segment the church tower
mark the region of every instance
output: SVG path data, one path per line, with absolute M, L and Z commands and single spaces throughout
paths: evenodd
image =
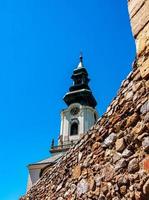
M 63 97 L 64 101 L 68 107 L 64 110 L 62 110 L 61 115 L 61 124 L 60 135 L 58 143 L 58 147 L 62 147 L 60 148 L 55 148 L 53 143 L 51 149 L 51 153 L 56 153 L 61 151 L 65 151 L 73 144 L 80 139 L 81 135 L 85 133 L 94 125 L 98 118 L 98 114 L 95 107 L 96 107 L 97 103 L 88 84 L 90 80 L 88 77 L 88 73 L 83 63 L 83 57 L 81 53 L 80 58 L 80 60 L 78 66 L 74 70 L 72 75 L 71 78 L 73 81 L 73 85 L 69 88 L 69 92 Z

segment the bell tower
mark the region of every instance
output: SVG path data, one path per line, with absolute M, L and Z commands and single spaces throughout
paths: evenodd
M 61 123 L 60 134 L 58 142 L 58 145 L 55 145 L 53 139 L 51 144 L 50 153 L 51 153 L 50 157 L 35 163 L 29 164 L 28 167 L 29 172 L 28 181 L 28 185 L 27 190 L 29 190 L 39 179 L 42 176 L 59 160 L 70 147 L 80 139 L 80 137 L 88 131 L 92 125 L 94 125 L 98 118 L 98 114 L 96 108 L 97 103 L 88 84 L 90 79 L 88 78 L 88 74 L 83 64 L 83 58 L 81 53 L 79 63 L 77 67 L 75 68 L 71 77 L 73 81 L 73 83 L 68 92 L 64 97 L 64 101 L 68 107 L 61 111 Z
M 63 99 L 66 104 L 68 107 L 65 109 L 61 111 L 61 122 L 60 135 L 58 143 L 58 147 L 62 146 L 61 151 L 59 147 L 58 152 L 67 150 L 70 146 L 80 139 L 81 136 L 88 131 L 91 126 L 94 125 L 98 118 L 98 114 L 95 107 L 96 107 L 97 103 L 88 84 L 90 80 L 88 76 L 88 73 L 83 63 L 83 57 L 81 53 L 80 58 L 80 60 L 78 65 L 74 70 L 72 75 L 71 78 L 73 81 L 73 83 L 69 90 L 66 94 Z M 53 145 L 53 149 L 51 146 L 51 153 L 55 152 L 56 154 L 57 150 L 54 147 L 54 143 Z

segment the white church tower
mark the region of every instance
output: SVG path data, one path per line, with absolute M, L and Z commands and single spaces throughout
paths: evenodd
M 51 153 L 56 153 L 58 152 L 67 150 L 70 146 L 80 139 L 83 133 L 84 134 L 94 125 L 98 118 L 98 114 L 95 107 L 96 107 L 97 103 L 93 95 L 91 90 L 88 85 L 89 81 L 87 70 L 85 68 L 83 64 L 83 58 L 81 54 L 80 57 L 80 61 L 78 65 L 74 70 L 72 75 L 71 77 L 73 81 L 73 85 L 69 88 L 69 92 L 64 96 L 64 100 L 68 107 L 64 110 L 62 110 L 61 115 L 61 124 L 60 135 L 58 144 L 57 148 L 54 147 L 54 143 L 52 144 L 51 149 Z
M 88 74 L 83 64 L 83 58 L 81 54 L 80 61 L 78 65 L 74 70 L 72 75 L 73 85 L 69 88 L 69 92 L 64 96 L 64 100 L 67 105 L 67 108 L 61 112 L 61 123 L 60 134 L 58 142 L 58 145 L 55 145 L 53 139 L 50 150 L 51 156 L 43 160 L 28 165 L 28 169 L 29 173 L 28 179 L 27 190 L 29 190 L 39 179 L 42 176 L 58 161 L 71 146 L 78 141 L 83 134 L 84 134 L 94 125 L 98 118 L 98 114 L 95 108 L 97 104 L 91 90 L 88 85 L 89 81 Z

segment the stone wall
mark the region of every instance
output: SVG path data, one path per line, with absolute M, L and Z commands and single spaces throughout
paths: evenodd
M 128 3 L 130 16 L 132 28 L 133 33 L 136 40 L 137 54 L 139 56 L 143 53 L 144 55 L 144 52 L 145 48 L 147 53 L 149 50 L 149 0 L 129 0 Z
M 148 53 L 149 55 L 148 36 L 148 13 L 147 9 L 148 5 L 148 0 L 131 0 L 129 3 L 129 9 L 133 32 L 138 46 L 137 49 L 137 58 L 134 63 L 132 72 L 128 76 L 122 83 L 117 95 L 108 108 L 107 111 L 90 130 L 88 134 L 84 135 L 80 141 L 50 170 L 41 178 L 21 200 L 80 200 L 84 199 L 113 200 L 149 200 L 149 64 Z

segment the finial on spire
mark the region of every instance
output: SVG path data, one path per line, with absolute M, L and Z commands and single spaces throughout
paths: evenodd
M 81 50 L 80 55 L 80 62 L 83 62 L 83 54 Z
M 80 58 L 79 56 L 80 60 L 80 61 L 78 65 L 77 69 L 85 67 L 83 65 L 83 55 L 81 51 L 80 53 Z

